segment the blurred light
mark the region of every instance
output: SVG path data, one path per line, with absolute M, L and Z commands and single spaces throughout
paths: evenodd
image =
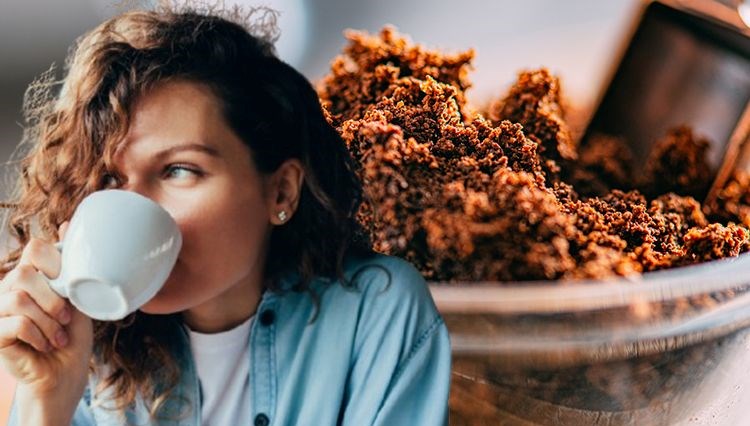
M 307 49 L 308 40 L 312 37 L 308 37 L 308 17 L 307 2 L 304 0 L 266 0 L 263 4 L 280 12 L 279 21 L 279 27 L 281 31 L 280 37 L 276 44 L 276 49 L 280 58 L 295 67 L 299 67 L 303 60 Z M 244 4 L 250 7 L 258 4 L 257 1 L 249 0 L 235 2 L 238 4 Z
M 280 12 L 278 23 L 281 33 L 276 45 L 276 49 L 279 57 L 293 66 L 298 67 L 302 62 L 307 51 L 308 43 L 309 14 L 306 0 L 210 0 L 205 2 L 197 2 L 198 5 L 204 4 L 209 5 L 215 4 L 228 9 L 235 5 L 241 6 L 248 9 L 260 6 L 267 6 Z M 110 0 L 89 0 L 93 5 L 99 17 L 103 21 L 127 9 L 128 2 L 124 2 L 122 6 L 117 6 Z M 144 0 L 132 2 L 136 7 L 139 3 L 147 7 L 159 2 L 155 0 Z M 191 2 L 177 1 L 176 4 Z

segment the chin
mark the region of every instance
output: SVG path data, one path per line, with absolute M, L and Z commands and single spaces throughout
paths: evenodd
M 180 280 L 177 271 L 173 270 L 173 272 L 156 295 L 152 298 L 139 309 L 143 313 L 155 315 L 163 315 L 176 313 L 186 309 L 182 306 L 185 302 L 179 300 L 181 295 L 184 296 L 184 292 L 179 291 L 179 284 Z

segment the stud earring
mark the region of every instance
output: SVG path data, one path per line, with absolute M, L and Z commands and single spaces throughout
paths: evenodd
M 279 220 L 283 222 L 286 221 L 287 217 L 287 213 L 284 211 L 280 211 L 277 216 L 278 216 Z

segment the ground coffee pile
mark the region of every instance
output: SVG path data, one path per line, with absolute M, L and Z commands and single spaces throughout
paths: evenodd
M 568 124 L 559 80 L 545 69 L 521 72 L 509 92 L 484 111 L 473 111 L 465 98 L 474 51 L 446 54 L 415 45 L 388 26 L 375 36 L 350 31 L 344 52 L 332 62 L 331 73 L 320 83 L 319 94 L 330 123 L 337 128 L 357 162 L 357 171 L 364 184 L 366 199 L 359 216 L 371 233 L 376 251 L 405 258 L 415 264 L 430 281 L 499 281 L 597 278 L 646 272 L 736 255 L 750 249 L 750 177 L 736 176 L 720 194 L 719 209 L 710 210 L 691 197 L 710 183 L 711 171 L 705 159 L 709 143 L 685 127 L 674 128 L 657 145 L 638 179 L 628 168 L 630 155 L 627 142 L 611 136 L 594 137 L 584 146 L 577 146 Z

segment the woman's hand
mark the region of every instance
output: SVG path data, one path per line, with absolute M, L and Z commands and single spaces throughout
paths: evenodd
M 87 382 L 88 364 L 92 353 L 93 341 L 93 329 L 92 320 L 81 313 L 67 301 L 55 293 L 40 272 L 51 278 L 57 277 L 61 267 L 61 255 L 52 244 L 33 238 L 25 247 L 18 265 L 0 282 L 0 362 L 18 381 L 17 399 L 21 398 L 28 401 L 16 401 L 20 404 L 26 403 L 35 405 L 37 409 L 47 407 L 74 409 L 81 396 Z M 61 233 L 67 228 L 64 223 Z M 58 415 L 66 416 L 58 411 Z

